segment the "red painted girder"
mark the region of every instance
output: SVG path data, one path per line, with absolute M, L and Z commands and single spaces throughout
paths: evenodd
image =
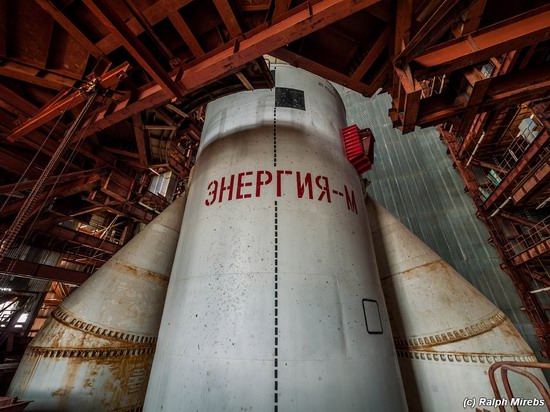
M 39 230 L 54 237 L 65 240 L 70 241 L 90 247 L 90 248 L 113 254 L 122 248 L 122 246 L 112 242 L 81 232 L 58 225 L 51 225 L 45 230 Z
M 98 17 L 102 24 L 109 29 L 132 56 L 147 72 L 157 83 L 161 85 L 166 92 L 178 98 L 182 97 L 182 92 L 179 86 L 175 83 L 150 52 L 132 32 L 105 0 L 83 0 L 84 4 Z
M 9 273 L 25 277 L 49 280 L 79 285 L 85 281 L 90 275 L 87 273 L 54 266 L 45 265 L 36 263 L 13 259 L 5 257 L 0 263 L 0 271 Z
M 353 79 L 346 75 L 295 53 L 285 48 L 281 48 L 270 52 L 270 55 L 280 59 L 296 67 L 302 68 L 315 74 L 365 95 L 374 93 L 376 90 L 361 82 L 360 79 Z
M 48 185 L 63 183 L 75 179 L 92 174 L 99 173 L 102 169 L 98 167 L 97 169 L 78 171 L 76 172 L 66 173 L 62 175 L 52 176 L 47 179 L 45 184 Z M 32 189 L 36 183 L 37 180 L 25 180 L 25 181 L 18 183 L 4 185 L 0 186 L 0 194 L 9 194 L 12 190 L 17 192 L 19 191 Z
M 238 50 L 234 50 L 234 44 L 227 44 L 211 52 L 195 62 L 185 70 L 178 84 L 189 92 L 193 91 L 229 74 L 235 73 L 240 70 L 242 66 L 291 42 L 380 2 L 382 0 L 322 0 L 312 6 L 312 16 L 306 7 L 298 7 L 296 12 L 290 11 L 282 17 L 287 17 L 269 26 L 266 24 L 260 28 L 254 29 L 253 33 L 245 35 L 246 38 L 239 43 Z M 84 137 L 104 129 L 146 109 L 160 105 L 169 101 L 171 97 L 158 85 L 153 82 L 138 90 L 135 97 L 129 97 L 113 105 L 109 110 L 105 110 L 98 115 L 94 124 L 87 128 Z M 171 73 L 172 79 L 176 79 L 176 73 Z
M 549 141 L 550 133 L 546 128 L 545 130 L 540 134 L 538 136 L 512 169 L 505 177 L 486 200 L 483 204 L 483 209 L 488 210 L 494 203 L 506 190 L 510 188 L 511 184 L 525 171 L 528 164 L 536 155 Z
M 477 112 L 482 112 L 524 102 L 528 100 L 532 100 L 546 96 L 550 90 L 550 65 L 546 64 L 537 67 L 503 75 L 493 78 L 484 99 L 480 104 L 474 106 L 479 108 Z M 447 95 L 439 95 L 420 100 L 420 106 L 418 119 L 416 124 L 422 127 L 440 124 L 464 111 L 468 108 L 466 105 L 457 105 L 453 104 L 454 97 Z
M 412 60 L 417 68 L 414 72 L 416 79 L 423 79 L 446 73 L 487 60 L 491 58 L 517 49 L 536 44 L 547 39 L 550 34 L 550 4 L 531 11 L 461 37 L 427 49 L 423 54 Z
M 517 266 L 527 262 L 535 258 L 542 257 L 550 252 L 550 238 L 548 238 L 530 247 L 521 253 L 513 257 L 511 260 L 514 266 Z
M 78 91 L 76 91 L 54 103 L 47 106 L 17 128 L 8 136 L 7 140 L 11 142 L 15 141 L 30 132 L 45 124 L 49 121 L 62 114 L 65 110 L 69 110 L 86 101 L 86 96 Z M 107 88 L 115 86 L 118 82 L 120 77 L 131 67 L 128 63 L 124 63 L 100 77 L 100 83 L 102 87 Z

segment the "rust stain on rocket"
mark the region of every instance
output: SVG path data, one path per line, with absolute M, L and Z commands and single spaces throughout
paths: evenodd
M 113 264 L 124 273 L 129 274 L 133 276 L 137 276 L 141 279 L 146 279 L 159 284 L 167 288 L 168 282 L 168 276 L 141 268 L 130 264 L 126 262 L 117 261 Z

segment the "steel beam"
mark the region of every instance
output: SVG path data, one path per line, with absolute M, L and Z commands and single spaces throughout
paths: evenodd
M 22 81 L 27 83 L 46 88 L 59 91 L 65 89 L 73 87 L 80 79 L 75 79 L 70 77 L 27 65 L 20 62 L 11 61 L 7 59 L 0 63 L 0 76 L 2 76 Z
M 284 61 L 296 67 L 302 68 L 324 78 L 354 90 L 365 95 L 374 93 L 375 90 L 373 90 L 367 85 L 361 83 L 360 79 L 356 80 L 344 74 L 329 68 L 312 60 L 308 59 L 285 48 L 281 48 L 270 52 L 271 55 Z
M 35 2 L 49 14 L 58 23 L 80 44 L 94 56 L 99 59 L 103 59 L 109 61 L 103 52 L 79 30 L 77 26 L 68 18 L 53 4 L 51 0 L 35 0 Z
M 186 69 L 178 83 L 188 92 L 196 90 L 222 77 L 238 72 L 242 66 L 289 43 L 380 2 L 382 0 L 322 0 L 312 6 L 312 16 L 306 7 L 297 7 L 283 17 L 286 17 L 261 31 L 256 30 L 240 42 L 238 50 L 234 50 L 233 45 L 229 44 L 224 45 L 209 54 L 209 58 L 203 58 Z M 167 103 L 170 97 L 158 84 L 151 83 L 135 91 L 135 96 L 128 97 L 114 104 L 110 108 L 99 113 L 94 123 L 89 126 L 85 125 L 86 131 L 85 136 L 95 133 L 146 109 Z M 175 72 L 172 77 L 176 77 Z
M 288 11 L 291 3 L 291 0 L 276 0 L 273 15 L 274 19 L 275 18 L 283 14 Z
M 439 2 L 437 9 L 432 13 L 411 40 L 407 43 L 405 47 L 395 60 L 397 65 L 402 67 L 419 54 L 438 40 L 468 8 L 472 6 L 477 0 L 445 0 Z
M 79 285 L 83 283 L 91 275 L 87 273 L 74 270 L 31 262 L 13 259 L 5 257 L 0 263 L 0 271 L 9 274 L 36 279 L 41 279 Z
M 450 72 L 488 60 L 492 57 L 501 55 L 508 52 L 536 44 L 547 39 L 550 34 L 550 4 L 531 11 L 458 38 L 430 48 L 421 55 L 411 60 L 411 66 L 417 79 L 424 79 Z
M 60 239 L 65 240 L 92 248 L 112 255 L 122 248 L 122 246 L 118 244 L 81 232 L 58 225 L 51 225 L 46 229 L 39 231 Z
M 66 197 L 78 193 L 91 190 L 100 179 L 100 174 L 93 174 L 65 183 L 61 184 L 47 191 L 42 192 L 37 199 L 43 204 L 49 197 Z M 18 212 L 24 204 L 25 199 L 7 204 L 3 209 L 2 212 L 3 217 Z
M 179 98 L 182 96 L 182 90 L 167 73 L 148 50 L 132 32 L 106 1 L 102 0 L 83 0 L 84 4 L 98 17 L 102 24 L 109 29 L 132 56 L 159 85 L 170 95 Z
M 189 4 L 193 0 L 158 0 L 145 9 L 142 13 L 145 19 L 153 26 L 166 18 L 167 11 L 176 11 Z M 115 34 L 111 33 L 95 44 L 107 55 L 120 47 L 120 43 Z M 136 36 L 137 36 L 145 31 L 143 27 L 136 18 L 132 18 L 126 22 L 128 29 Z
M 175 12 L 169 14 L 169 18 L 174 27 L 195 57 L 199 57 L 204 55 L 204 51 L 198 41 L 189 27 L 179 12 L 175 10 Z
M 48 105 L 39 112 L 33 117 L 25 122 L 14 130 L 6 140 L 13 142 L 58 116 L 82 103 L 86 100 L 86 96 L 77 90 L 66 97 Z M 100 77 L 100 83 L 102 87 L 107 88 L 115 86 L 118 82 L 120 78 L 130 67 L 128 63 L 124 63 L 118 67 L 108 72 Z
M 511 197 L 516 205 L 524 201 L 526 197 L 532 195 L 534 190 L 539 189 L 550 176 L 550 153 L 549 151 L 543 160 L 532 168 L 533 169 L 512 192 Z
M 103 169 L 97 168 L 99 169 L 85 170 L 76 172 L 68 173 L 62 174 L 64 175 L 51 176 L 45 181 L 46 186 L 54 184 L 63 183 L 92 174 L 100 172 Z M 25 190 L 29 190 L 33 188 L 37 180 L 26 180 L 19 183 L 9 184 L 0 186 L 0 194 L 8 194 L 13 191 L 17 192 Z
M 365 75 L 372 66 L 376 60 L 380 55 L 388 44 L 389 34 L 389 30 L 387 27 L 378 38 L 374 44 L 369 49 L 368 53 L 351 76 L 351 80 L 355 82 L 359 82 Z
M 212 0 L 221 18 L 229 33 L 231 39 L 238 37 L 242 34 L 242 30 L 238 22 L 229 0 Z
M 546 64 L 533 68 L 502 75 L 492 79 L 485 98 L 480 104 L 476 106 L 478 113 L 516 104 L 522 103 L 528 100 L 534 100 L 538 98 L 546 97 L 550 89 L 550 65 Z M 466 104 L 458 104 L 454 103 L 454 97 L 449 95 L 439 95 L 420 100 L 420 107 L 417 125 L 422 127 L 440 124 L 458 115 L 467 109 Z
M 146 138 L 144 130 L 142 121 L 141 114 L 137 114 L 132 117 L 134 131 L 138 152 L 138 156 L 139 160 L 142 165 L 148 165 L 149 162 L 147 152 Z
M 486 200 L 483 204 L 483 209 L 488 210 L 511 186 L 516 180 L 526 169 L 530 162 L 548 142 L 550 138 L 550 133 L 546 128 L 544 131 L 537 136 L 535 140 L 511 170 L 500 183 Z

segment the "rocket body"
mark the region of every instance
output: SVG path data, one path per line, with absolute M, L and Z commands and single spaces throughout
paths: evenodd
M 285 66 L 277 66 L 275 71 L 276 89 L 235 94 L 219 99 L 208 106 L 202 140 L 172 273 L 154 362 L 145 403 L 145 411 L 210 410 L 360 411 L 368 410 L 403 411 L 406 407 L 383 296 L 381 291 L 359 178 L 344 155 L 340 136 L 341 128 L 345 126 L 345 114 L 340 97 L 329 83 L 304 71 Z
M 185 203 L 183 197 L 177 200 L 148 225 L 64 301 L 55 311 L 28 347 L 8 391 L 9 395 L 33 401 L 26 410 L 47 411 L 68 411 L 137 410 L 143 406 L 144 395 L 152 362 L 168 280 L 176 248 Z

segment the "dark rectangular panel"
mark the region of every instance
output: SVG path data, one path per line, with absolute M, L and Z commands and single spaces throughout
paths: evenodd
M 304 91 L 290 88 L 276 87 L 275 90 L 275 107 L 285 107 L 297 109 L 305 111 L 305 100 Z

